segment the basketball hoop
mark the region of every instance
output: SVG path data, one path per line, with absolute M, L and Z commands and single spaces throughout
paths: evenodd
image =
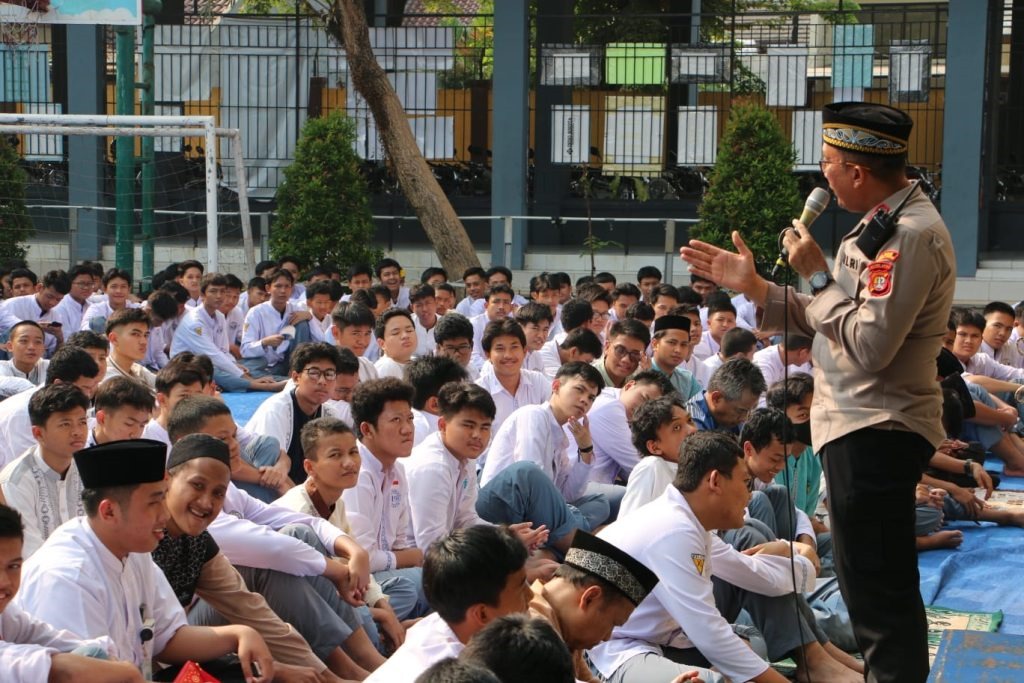
M 0 43 L 10 49 L 16 49 L 38 42 L 39 34 L 39 26 L 37 22 L 31 20 L 43 16 L 50 11 L 50 0 L 0 0 L 0 4 L 12 7 L 2 8 L 8 11 L 0 11 Z

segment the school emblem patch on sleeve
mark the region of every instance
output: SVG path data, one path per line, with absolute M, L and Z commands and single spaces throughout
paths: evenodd
M 867 288 L 870 295 L 874 297 L 879 297 L 887 295 L 892 289 L 893 262 L 891 260 L 871 262 L 868 266 L 868 275 Z
M 705 561 L 705 557 L 703 554 L 691 553 L 691 558 L 695 567 L 700 575 L 704 575 Z

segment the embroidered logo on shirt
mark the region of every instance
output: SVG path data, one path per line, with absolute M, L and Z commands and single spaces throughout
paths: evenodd
M 895 262 L 901 256 L 898 250 L 883 250 L 878 256 L 876 260 L 880 262 Z
M 886 296 L 892 290 L 892 277 L 893 261 L 874 261 L 868 265 L 868 277 L 867 288 L 871 296 L 876 297 Z
M 704 575 L 705 561 L 705 557 L 703 554 L 691 553 L 691 558 L 695 567 L 700 575 Z
M 197 336 L 202 336 L 203 330 L 201 326 L 197 326 L 194 331 Z

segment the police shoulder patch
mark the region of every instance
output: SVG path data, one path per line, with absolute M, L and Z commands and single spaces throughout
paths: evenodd
M 889 294 L 892 288 L 893 280 L 893 266 L 892 261 L 875 261 L 868 265 L 868 273 L 867 288 L 870 295 L 874 297 L 880 297 Z

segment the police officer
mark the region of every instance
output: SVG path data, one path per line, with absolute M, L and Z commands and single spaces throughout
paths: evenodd
M 815 396 L 811 417 L 813 447 L 822 455 L 828 487 L 836 569 L 870 682 L 924 683 L 928 675 L 925 614 L 920 594 L 914 535 L 914 487 L 929 456 L 942 439 L 940 388 L 935 380 L 934 358 L 940 347 L 954 293 L 955 263 L 949 232 L 928 197 L 904 175 L 912 120 L 903 111 L 876 104 L 849 101 L 824 107 L 821 169 L 841 207 L 864 217 L 841 242 L 832 270 L 807 227 L 795 220 L 783 237 L 792 268 L 812 285 L 810 297 L 770 283 L 757 274 L 752 254 L 737 232 L 732 234 L 736 254 L 695 240 L 680 250 L 691 271 L 742 293 L 765 309 L 761 330 L 787 330 L 814 337 Z

